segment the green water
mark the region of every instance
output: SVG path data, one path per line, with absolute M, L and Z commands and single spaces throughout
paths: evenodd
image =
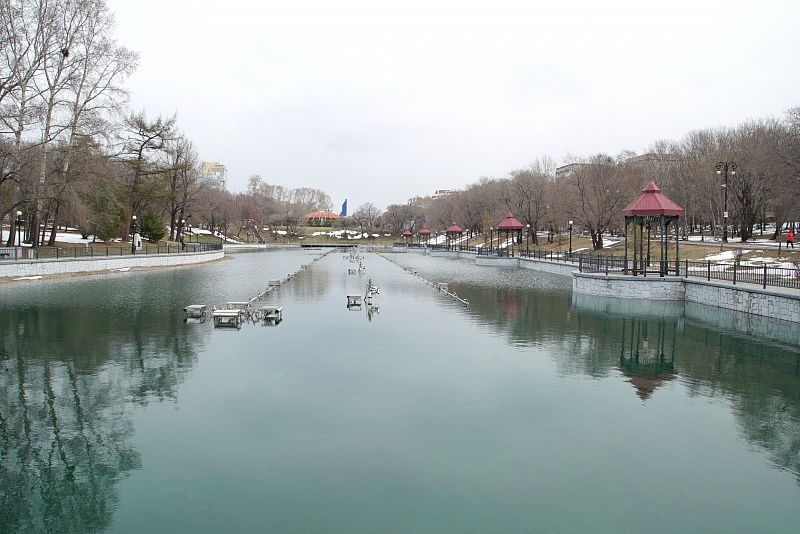
M 245 300 L 321 255 L 322 251 L 274 250 L 232 257 L 210 265 L 0 285 L 0 532 L 273 532 L 278 533 L 589 532 L 796 532 L 800 521 L 800 354 L 795 325 L 756 320 L 730 329 L 738 319 L 708 308 L 579 298 L 571 294 L 569 278 L 411 254 L 365 255 L 366 273 L 348 276 L 351 265 L 338 250 L 321 259 L 262 301 L 285 308 L 280 325 L 245 324 L 239 331 L 183 322 L 183 306 Z M 364 292 L 368 277 L 380 288 L 375 310 L 347 310 L 346 294 Z M 400 268 L 406 266 L 433 282 L 445 282 L 471 305 L 467 308 Z

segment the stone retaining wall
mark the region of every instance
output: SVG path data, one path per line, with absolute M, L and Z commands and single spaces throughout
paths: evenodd
M 683 301 L 685 297 L 684 279 L 675 277 L 638 277 L 622 275 L 613 275 L 607 276 L 603 274 L 573 272 L 573 292 L 590 295 L 634 299 Z
M 573 272 L 578 270 L 578 266 L 572 263 L 563 263 L 545 260 L 541 260 L 529 258 L 520 258 L 520 267 L 533 270 L 568 276 L 572 276 Z
M 520 267 L 520 262 L 519 258 L 515 257 L 482 256 L 476 256 L 476 265 L 484 266 L 505 267 Z
M 223 258 L 224 250 L 215 251 L 190 253 L 108 256 L 81 258 L 67 258 L 47 260 L 21 260 L 0 262 L 0 278 L 17 278 L 22 277 L 109 271 L 122 268 L 172 266 L 201 263 Z
M 669 277 L 640 277 L 573 272 L 573 293 L 578 294 L 627 299 L 681 301 L 734 311 L 741 313 L 800 323 L 800 294 L 790 294 L 746 284 L 733 285 L 696 279 Z
M 800 293 L 796 295 L 789 295 L 780 292 L 762 289 L 756 286 L 742 285 L 733 286 L 725 284 L 701 280 L 685 279 L 685 297 L 686 301 L 702 304 L 744 313 L 775 318 L 793 322 L 800 322 Z

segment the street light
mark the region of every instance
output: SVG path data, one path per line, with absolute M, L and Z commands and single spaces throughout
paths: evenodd
M 493 248 L 493 227 L 490 227 L 490 249 L 489 254 L 491 255 L 493 251 L 492 246 Z
M 729 168 L 731 176 L 735 175 L 737 165 L 733 162 L 718 162 L 716 166 L 716 173 L 719 175 L 724 173 L 724 184 L 721 185 L 725 189 L 724 196 L 724 208 L 723 217 L 724 221 L 722 242 L 727 244 L 728 240 L 727 226 L 728 212 L 728 180 Z
M 572 240 L 573 220 L 569 220 L 568 222 L 569 226 L 569 253 L 571 257 L 572 251 Z
M 180 238 L 179 240 L 181 244 L 181 250 L 185 249 L 184 238 L 184 230 L 185 226 L 184 226 L 186 221 L 183 219 L 181 219 L 180 224 Z
M 18 246 L 22 246 L 21 232 L 21 228 L 24 224 L 24 222 L 21 217 L 22 216 L 22 212 L 17 210 L 16 214 L 17 218 L 16 219 L 17 232 L 18 238 Z
M 131 253 L 135 255 L 136 245 L 136 241 L 135 237 L 136 231 L 136 223 L 137 219 L 136 215 L 132 215 L 132 219 L 131 242 Z
M 526 238 L 526 255 L 529 256 L 529 251 L 530 231 L 530 224 L 526 224 L 527 231 Z

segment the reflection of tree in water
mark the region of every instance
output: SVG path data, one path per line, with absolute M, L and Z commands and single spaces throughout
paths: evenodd
M 637 395 L 644 400 L 650 398 L 666 382 L 678 378 L 692 396 L 721 397 L 729 400 L 746 441 L 765 451 L 776 466 L 793 472 L 800 483 L 800 348 L 786 343 L 758 341 L 744 331 L 720 330 L 699 320 L 690 320 L 679 317 L 636 316 L 632 313 L 609 313 L 605 310 L 570 307 L 567 301 L 531 291 L 486 289 L 465 286 L 457 288 L 459 295 L 470 300 L 470 314 L 479 316 L 478 322 L 490 324 L 492 330 L 507 337 L 512 345 L 535 346 L 546 345 L 561 373 L 605 377 L 620 372 L 634 388 Z
M 141 457 L 132 444 L 131 401 L 145 403 L 150 399 L 174 398 L 177 385 L 196 360 L 194 349 L 178 324 L 183 319 L 178 316 L 169 320 L 162 315 L 129 317 L 130 312 L 107 309 L 93 313 L 89 310 L 41 310 L 26 308 L 19 312 L 0 310 L 0 445 L 0 523 L 5 531 L 34 532 L 96 532 L 109 528 L 118 498 L 117 484 L 129 471 L 141 468 Z
M 717 332 L 703 332 L 699 327 L 693 327 L 702 339 L 702 347 L 709 351 L 709 358 L 692 358 L 690 386 L 694 394 L 711 396 L 725 394 L 730 398 L 736 418 L 740 425 L 743 436 L 748 442 L 767 451 L 770 459 L 778 467 L 793 472 L 800 483 L 800 348 L 754 341 L 745 337 L 737 337 Z

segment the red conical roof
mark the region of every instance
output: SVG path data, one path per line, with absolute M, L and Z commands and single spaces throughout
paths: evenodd
M 520 230 L 525 226 L 521 223 L 509 212 L 506 216 L 504 220 L 498 225 L 497 230 Z
M 423 226 L 421 230 L 417 233 L 420 235 L 430 235 L 431 232 L 430 231 L 426 226 Z
M 655 183 L 651 181 L 643 190 L 641 195 L 622 210 L 622 214 L 626 216 L 639 215 L 684 215 L 684 210 L 678 205 L 663 194 Z
M 411 237 L 412 235 L 413 234 L 409 231 L 411 230 L 406 229 L 402 234 L 403 237 Z
M 336 214 L 329 211 L 323 210 L 313 212 L 305 215 L 305 219 L 337 219 L 341 217 Z
M 447 228 L 446 233 L 463 233 L 463 230 L 454 222 L 450 225 L 451 226 Z

